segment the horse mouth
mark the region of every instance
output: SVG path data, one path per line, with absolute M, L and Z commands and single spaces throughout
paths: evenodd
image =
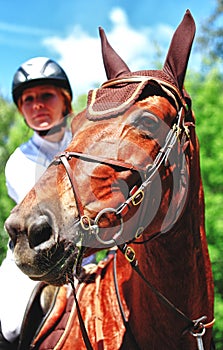
M 64 251 L 58 259 L 52 259 L 52 260 L 48 257 L 42 255 L 38 255 L 35 259 L 40 262 L 34 263 L 36 267 L 34 271 L 26 270 L 30 268 L 25 264 L 18 264 L 19 268 L 28 275 L 30 279 L 37 281 L 43 281 L 50 284 L 58 286 L 69 283 L 69 282 L 73 277 L 79 256 L 79 248 L 71 244 L 64 250 Z M 44 261 L 48 261 L 45 264 Z

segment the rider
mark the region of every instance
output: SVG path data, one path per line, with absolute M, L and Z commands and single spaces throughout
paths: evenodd
M 67 118 L 72 111 L 71 100 L 72 102 L 72 90 L 67 76 L 62 68 L 54 61 L 50 59 L 42 57 L 36 57 L 22 64 L 15 73 L 12 85 L 12 97 L 20 112 L 23 116 L 26 123 L 35 132 L 28 142 L 19 146 L 10 157 L 5 167 L 6 182 L 9 196 L 17 203 L 21 201 L 45 170 L 55 155 L 59 151 L 64 150 L 71 140 L 71 133 L 66 126 Z
M 21 201 L 38 180 L 50 163 L 56 154 L 65 149 L 71 140 L 71 132 L 67 126 L 67 118 L 72 112 L 72 90 L 67 76 L 65 72 L 59 64 L 51 59 L 43 57 L 38 57 L 28 60 L 19 67 L 14 76 L 12 86 L 12 97 L 19 111 L 22 115 L 28 127 L 35 131 L 29 140 L 18 147 L 10 157 L 7 162 L 5 170 L 6 182 L 9 196 L 17 203 Z M 19 335 L 26 306 L 31 293 L 37 282 L 32 281 L 18 269 L 13 259 L 13 247 L 9 244 L 7 255 L 0 268 L 0 278 L 1 282 L 0 295 L 0 322 L 1 329 L 4 339 L 11 343 L 16 342 Z M 85 259 L 85 264 L 92 260 Z M 1 336 L 0 339 L 0 349 L 2 349 L 1 344 Z M 6 344 L 4 348 L 8 349 Z

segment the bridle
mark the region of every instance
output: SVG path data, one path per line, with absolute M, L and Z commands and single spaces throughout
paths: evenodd
M 114 245 L 114 237 L 116 241 L 121 235 L 123 231 L 123 219 L 132 207 L 137 207 L 144 199 L 144 195 L 162 166 L 168 167 L 169 156 L 177 141 L 181 146 L 183 153 L 189 144 L 190 134 L 189 127 L 194 127 L 193 121 L 185 121 L 185 117 L 192 112 L 188 109 L 186 103 L 182 98 L 177 88 L 168 83 L 151 77 L 139 76 L 127 77 L 129 78 L 115 79 L 107 82 L 102 85 L 103 88 L 114 86 L 114 85 L 139 82 L 141 83 L 150 82 L 158 84 L 162 89 L 164 93 L 174 101 L 175 106 L 178 111 L 174 124 L 167 134 L 164 145 L 160 149 L 152 164 L 143 167 L 137 166 L 127 162 L 118 160 L 105 158 L 101 156 L 90 155 L 78 152 L 63 152 L 55 157 L 50 165 L 62 163 L 66 171 L 72 186 L 74 197 L 76 201 L 80 223 L 82 230 L 87 231 L 92 235 L 94 235 L 99 243 L 106 247 Z M 124 169 L 125 170 L 135 171 L 141 174 L 144 179 L 139 187 L 137 184 L 130 189 L 128 198 L 117 208 L 105 208 L 100 211 L 93 220 L 85 215 L 83 206 L 81 201 L 77 182 L 74 176 L 69 162 L 73 157 L 88 162 L 94 162 Z M 112 239 L 105 241 L 99 235 L 100 231 L 99 222 L 101 217 L 107 213 L 113 213 L 120 222 L 120 229 Z M 134 238 L 139 237 L 145 228 L 140 226 Z
M 144 168 L 118 160 L 105 158 L 101 156 L 90 155 L 78 152 L 63 152 L 55 157 L 51 165 L 63 164 L 72 186 L 72 188 L 78 211 L 80 225 L 84 233 L 89 232 L 87 233 L 96 238 L 98 242 L 106 248 L 116 245 L 124 255 L 130 263 L 132 267 L 158 298 L 189 323 L 187 329 L 197 340 L 199 350 L 203 349 L 202 337 L 206 329 L 213 326 L 214 320 L 206 325 L 202 322 L 207 318 L 204 316 L 196 320 L 191 320 L 158 291 L 145 277 L 140 270 L 136 259 L 134 250 L 128 244 L 138 239 L 142 234 L 145 228 L 140 226 L 132 239 L 122 245 L 118 242 L 122 234 L 124 225 L 124 218 L 133 207 L 136 207 L 142 203 L 146 192 L 159 172 L 162 166 L 167 167 L 170 154 L 176 144 L 180 145 L 181 152 L 184 152 L 190 143 L 190 127 L 194 127 L 194 123 L 190 120 L 186 120 L 187 115 L 191 115 L 191 111 L 187 107 L 185 103 L 177 89 L 166 82 L 159 81 L 157 82 L 165 92 L 174 100 L 178 110 L 175 122 L 167 134 L 164 145 L 160 149 L 152 164 Z M 105 164 L 110 166 L 143 173 L 144 179 L 140 185 L 134 185 L 130 191 L 127 199 L 120 205 L 116 208 L 104 208 L 92 219 L 85 215 L 83 206 L 79 192 L 78 185 L 69 162 L 73 158 L 80 159 L 89 162 Z M 106 213 L 113 213 L 119 221 L 119 229 L 111 239 L 105 240 L 100 237 L 100 218 Z M 75 295 L 75 300 L 82 333 L 87 349 L 92 349 L 92 347 L 85 328 L 77 300 Z M 107 83 L 103 84 L 103 87 L 112 86 L 122 83 L 131 83 L 149 77 L 134 77 L 126 79 L 116 79 Z M 123 320 L 127 330 L 127 322 L 123 313 L 122 305 L 119 302 L 119 305 Z M 146 243 L 147 241 L 155 238 L 162 233 L 158 232 L 148 239 L 140 242 L 140 244 Z M 182 106 L 177 105 L 179 100 Z M 119 294 L 117 287 L 116 294 Z M 155 80 L 154 78 L 149 80 Z
M 66 171 L 72 186 L 73 192 L 77 205 L 81 227 L 85 231 L 89 231 L 91 235 L 94 235 L 99 243 L 107 247 L 114 245 L 114 240 L 117 242 L 123 231 L 123 219 L 132 207 L 136 207 L 143 201 L 145 192 L 151 184 L 154 178 L 158 173 L 162 166 L 168 167 L 168 160 L 171 152 L 176 143 L 180 138 L 181 134 L 183 134 L 181 141 L 184 149 L 190 142 L 185 140 L 189 138 L 189 126 L 195 126 L 192 122 L 184 123 L 184 110 L 182 106 L 176 118 L 176 122 L 167 134 L 164 146 L 160 148 L 160 149 L 152 164 L 144 168 L 128 163 L 119 160 L 109 159 L 99 156 L 89 155 L 77 152 L 64 152 L 56 156 L 51 164 L 58 164 L 62 163 Z M 74 176 L 69 161 L 73 158 L 78 158 L 90 162 L 94 162 L 124 169 L 143 173 L 144 179 L 140 186 L 134 185 L 130 191 L 127 199 L 117 208 L 105 208 L 100 211 L 93 220 L 84 214 L 84 210 L 80 197 L 77 183 Z M 115 214 L 120 221 L 120 228 L 113 238 L 107 241 L 100 238 L 99 234 L 100 232 L 99 222 L 102 215 L 110 212 Z M 135 239 L 139 237 L 145 228 L 140 226 L 135 236 Z

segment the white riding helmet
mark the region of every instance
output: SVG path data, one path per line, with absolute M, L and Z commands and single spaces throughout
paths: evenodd
M 66 74 L 59 64 L 52 60 L 46 57 L 37 57 L 29 60 L 25 62 L 19 67 L 14 76 L 12 86 L 12 96 L 15 103 L 17 106 L 18 99 L 21 95 L 23 91 L 27 88 L 34 86 L 37 84 L 51 84 L 56 85 L 65 89 L 68 91 L 72 100 L 72 92 L 70 84 L 68 78 Z

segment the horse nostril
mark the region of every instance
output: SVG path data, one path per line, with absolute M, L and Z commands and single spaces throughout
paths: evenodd
M 53 233 L 52 226 L 50 222 L 49 223 L 49 218 L 45 216 L 41 216 L 37 221 L 30 226 L 28 231 L 29 243 L 31 248 L 34 248 L 38 246 L 43 243 L 47 242 L 51 237 Z
M 10 238 L 11 245 L 15 246 L 17 238 L 18 233 L 22 232 L 21 231 L 20 227 L 17 224 L 16 220 L 14 220 L 14 217 L 10 217 L 5 221 L 4 228 L 4 229 L 8 234 Z

